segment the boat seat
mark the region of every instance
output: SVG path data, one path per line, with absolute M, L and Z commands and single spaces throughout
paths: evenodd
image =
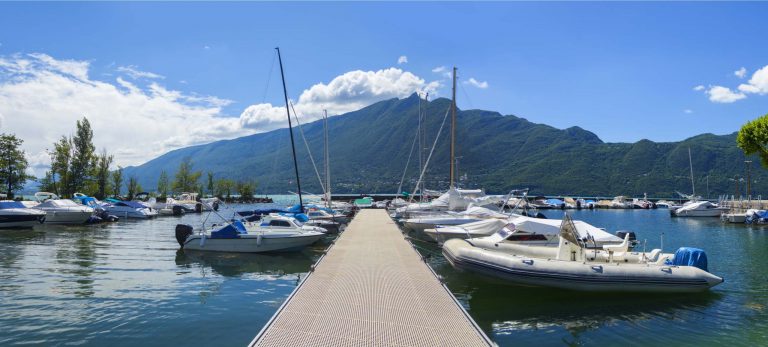
M 603 249 L 610 252 L 619 253 L 623 253 L 628 251 L 629 249 L 629 239 L 630 235 L 631 234 L 627 233 L 624 238 L 623 242 L 621 244 L 615 245 L 603 245 Z
M 661 249 L 654 249 L 649 253 L 648 257 L 648 261 L 653 262 L 655 262 L 661 252 Z

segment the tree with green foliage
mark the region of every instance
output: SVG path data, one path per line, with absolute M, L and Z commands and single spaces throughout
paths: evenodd
M 254 196 L 253 196 L 256 186 L 254 182 L 248 181 L 239 181 L 236 188 L 241 197 L 242 201 L 249 201 L 253 200 Z
M 235 186 L 235 182 L 229 179 L 218 179 L 215 184 L 216 188 L 216 196 L 223 200 L 226 196 L 227 200 L 231 197 L 232 191 Z
M 198 191 L 198 182 L 202 174 L 200 171 L 194 172 L 192 171 L 193 165 L 190 157 L 186 157 L 181 162 L 177 171 L 172 189 L 176 192 L 194 192 Z
M 54 149 L 51 153 L 51 166 L 50 175 L 46 172 L 46 185 L 53 189 L 55 193 L 62 196 L 69 197 L 75 193 L 84 190 L 88 193 L 95 195 L 103 195 L 107 190 L 106 184 L 108 168 L 113 159 L 104 152 L 99 156 L 95 154 L 95 147 L 93 143 L 93 131 L 86 117 L 76 122 L 76 132 L 74 137 L 63 136 L 53 144 Z M 106 163 L 107 170 L 102 169 Z
M 95 176 L 97 188 L 97 191 L 95 195 L 97 199 L 104 199 L 106 195 L 109 190 L 110 180 L 110 173 L 109 168 L 113 161 L 113 156 L 107 154 L 106 150 L 103 150 L 101 154 L 97 158 L 96 162 L 97 164 L 95 170 Z
M 29 177 L 26 173 L 28 163 L 25 157 L 25 153 L 21 148 L 22 140 L 18 138 L 13 134 L 0 134 L 0 183 L 6 190 L 7 199 L 13 199 L 14 191 L 21 190 L 27 178 Z
M 112 193 L 113 197 L 119 197 L 120 195 L 123 182 L 123 168 L 120 166 L 118 166 L 118 169 L 112 172 L 112 187 L 113 191 Z
M 207 175 L 207 185 L 208 193 L 212 195 L 214 194 L 214 190 L 215 186 L 214 181 L 214 176 L 212 172 L 208 170 Z
M 53 190 L 57 195 L 64 195 L 70 185 L 70 170 L 72 155 L 72 144 L 71 139 L 63 135 L 58 142 L 54 143 L 54 151 L 50 153 L 51 157 L 51 174 Z
M 166 170 L 162 170 L 159 177 L 158 182 L 157 189 L 161 199 L 166 199 L 168 194 L 169 186 L 168 178 Z
M 768 114 L 764 115 L 764 116 L 748 122 L 742 126 L 737 135 L 737 144 L 739 148 L 743 150 L 746 155 L 751 155 L 757 153 L 761 160 L 761 164 L 765 167 L 768 167 Z
M 139 189 L 138 182 L 135 176 L 131 176 L 128 181 L 127 190 L 127 199 L 129 200 L 133 200 L 136 194 L 139 193 Z

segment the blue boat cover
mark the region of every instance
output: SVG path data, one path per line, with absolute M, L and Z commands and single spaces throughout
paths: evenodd
M 239 234 L 246 233 L 244 225 L 240 221 L 236 221 L 231 224 L 228 224 L 220 229 L 216 231 L 211 231 L 211 239 L 229 239 L 238 238 Z
M 116 206 L 126 206 L 134 208 L 146 208 L 148 207 L 144 205 L 134 201 L 120 201 L 113 204 Z
M 555 199 L 547 199 L 546 202 L 547 204 L 554 205 L 559 205 L 557 206 L 564 204 L 564 202 L 563 200 Z
M 4 202 L 0 202 L 0 209 L 23 208 L 27 208 L 21 202 L 15 201 L 2 201 Z
M 707 257 L 705 252 L 701 249 L 689 247 L 680 247 L 675 253 L 670 265 L 681 266 L 693 266 L 701 269 L 705 271 L 708 271 Z

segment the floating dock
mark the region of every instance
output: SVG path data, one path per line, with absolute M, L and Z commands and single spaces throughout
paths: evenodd
M 409 243 L 384 209 L 362 209 L 327 253 L 315 264 L 314 269 L 293 292 L 250 344 L 256 346 L 492 346 L 493 344 Z

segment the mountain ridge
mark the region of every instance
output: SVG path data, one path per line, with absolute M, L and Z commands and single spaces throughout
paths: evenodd
M 528 187 L 536 194 L 559 195 L 636 195 L 671 196 L 676 191 L 690 192 L 690 176 L 687 147 L 691 147 L 696 185 L 708 183 L 711 195 L 734 194 L 737 176 L 744 176 L 744 155 L 735 145 L 735 133 L 725 135 L 701 134 L 676 142 L 656 142 L 645 139 L 632 143 L 604 142 L 596 134 L 577 126 L 561 129 L 493 111 L 472 109 L 457 111 L 457 155 L 459 159 L 459 174 L 468 178 L 460 184 L 470 187 L 484 187 L 491 193 L 502 194 L 513 188 Z M 328 119 L 330 145 L 332 188 L 335 193 L 389 193 L 397 191 L 416 131 L 419 97 L 414 94 L 406 98 L 384 100 L 354 111 Z M 154 188 L 162 169 L 172 178 L 181 159 L 191 157 L 196 171 L 213 172 L 214 177 L 257 181 L 259 193 L 278 193 L 295 190 L 287 128 L 173 150 L 138 166 L 125 168 L 125 177 L 135 176 L 144 188 Z M 427 188 L 444 189 L 448 186 L 449 118 L 441 133 L 426 175 Z M 451 102 L 443 97 L 421 104 L 426 110 L 425 128 L 427 148 L 431 147 Z M 322 192 L 299 131 L 294 129 L 303 190 L 313 192 Z M 303 124 L 303 130 L 318 166 L 322 174 L 323 132 L 322 120 Z M 414 151 L 402 190 L 411 191 L 418 177 L 418 157 Z M 755 165 L 752 169 L 753 192 L 768 189 L 766 174 Z

